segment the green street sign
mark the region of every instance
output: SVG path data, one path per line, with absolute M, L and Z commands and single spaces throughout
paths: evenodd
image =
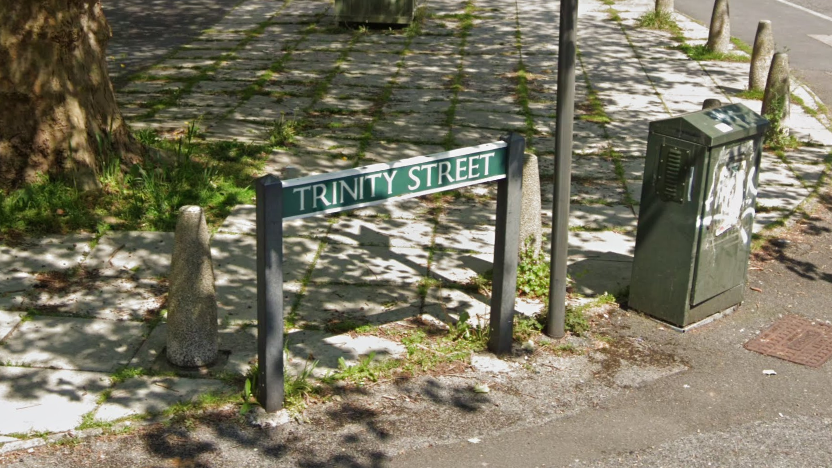
M 257 332 L 258 342 L 258 401 L 268 413 L 282 409 L 284 397 L 284 368 L 283 221 L 384 203 L 491 181 L 497 181 L 496 224 L 491 302 L 489 350 L 498 353 L 508 353 L 512 348 L 518 254 L 520 243 L 520 215 L 522 200 L 522 175 L 525 141 L 522 136 L 512 133 L 503 141 L 398 161 L 283 181 L 272 175 L 265 175 L 256 181 Z
M 310 176 L 283 181 L 283 219 L 288 220 L 352 209 L 384 203 L 397 199 L 404 199 L 505 178 L 507 171 L 507 143 L 501 141 L 449 151 L 428 156 L 421 156 L 389 163 L 383 163 L 331 173 Z

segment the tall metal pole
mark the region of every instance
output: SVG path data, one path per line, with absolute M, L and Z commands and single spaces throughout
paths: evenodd
M 567 276 L 568 227 L 571 179 L 572 142 L 574 107 L 576 42 L 577 37 L 576 30 L 578 0 L 560 0 L 560 19 L 555 147 L 555 168 L 551 260 L 548 319 L 547 334 L 555 339 L 565 335 L 565 311 Z

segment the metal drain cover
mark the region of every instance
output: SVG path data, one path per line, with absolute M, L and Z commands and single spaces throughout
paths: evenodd
M 747 342 L 744 346 L 747 350 L 775 357 L 792 362 L 813 367 L 818 367 L 824 364 L 832 355 L 832 327 L 795 315 L 790 315 L 780 319 L 757 337 Z

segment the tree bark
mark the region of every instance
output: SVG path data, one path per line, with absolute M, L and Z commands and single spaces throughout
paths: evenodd
M 672 14 L 675 8 L 674 4 L 674 0 L 656 0 L 655 5 L 655 13 L 665 13 Z
M 0 188 L 14 188 L 37 179 L 38 174 L 67 175 L 79 188 L 86 189 L 97 187 L 96 173 L 102 159 L 109 151 L 99 149 L 109 142 L 113 154 L 119 155 L 124 166 L 141 161 L 141 147 L 132 137 L 119 112 L 105 62 L 106 49 L 111 33 L 99 0 L 18 0 L 4 2 L 0 19 L 0 143 Z

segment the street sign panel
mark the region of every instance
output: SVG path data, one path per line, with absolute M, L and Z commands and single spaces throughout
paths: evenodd
M 387 164 L 383 163 L 331 173 L 310 176 L 283 181 L 283 219 L 288 220 L 352 209 L 449 190 L 475 184 L 506 178 L 506 142 L 497 142 L 459 149 L 427 156 L 416 157 Z

